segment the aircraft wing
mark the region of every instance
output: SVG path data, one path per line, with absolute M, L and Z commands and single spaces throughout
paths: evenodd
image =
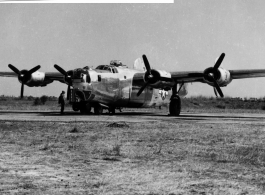
M 53 80 L 59 81 L 65 83 L 64 75 L 60 74 L 62 73 L 56 72 L 48 72 L 44 73 L 45 76 L 44 80 L 55 81 Z M 18 75 L 14 72 L 0 72 L 0 77 L 18 77 Z
M 65 83 L 65 76 L 58 72 L 46 72 L 45 75 L 45 79 L 53 80 L 54 82 L 54 80 L 59 81 Z
M 13 72 L 0 72 L 0 76 L 3 77 L 17 77 L 17 74 Z
M 203 71 L 182 71 L 178 72 L 170 72 L 171 74 L 172 80 L 173 78 L 176 82 L 180 83 L 185 82 L 183 83 L 196 82 L 203 82 L 203 78 L 204 76 Z
M 231 75 L 232 79 L 239 79 L 250 78 L 261 77 L 265 77 L 265 69 L 258 69 L 254 70 L 229 70 L 229 71 Z
M 203 80 L 204 75 L 203 71 L 192 71 L 188 72 L 171 72 L 171 75 L 173 79 L 179 83 L 185 82 L 183 83 L 196 82 L 205 82 L 204 78 Z M 239 79 L 252 78 L 261 77 L 265 77 L 265 69 L 248 69 L 246 70 L 228 70 L 230 73 L 231 79 Z

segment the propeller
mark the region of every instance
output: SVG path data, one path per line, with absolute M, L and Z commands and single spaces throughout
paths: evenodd
M 218 68 L 219 68 L 225 56 L 225 53 L 222 53 L 218 59 L 216 61 L 213 67 L 207 68 L 203 73 L 199 73 L 197 76 L 201 77 L 201 76 L 205 78 L 205 80 L 212 82 L 214 86 L 214 90 L 216 97 L 218 93 L 221 97 L 224 97 L 223 93 L 217 81 L 220 75 L 219 74 Z M 147 58 L 146 55 L 144 55 L 142 56 L 144 64 L 146 68 L 145 77 L 144 75 L 145 81 L 144 85 L 140 88 L 137 94 L 138 97 L 150 83 L 153 83 L 159 80 L 164 81 L 171 82 L 172 80 L 171 78 L 167 78 L 161 77 L 158 75 L 157 75 L 155 71 L 152 71 L 152 70 L 149 63 Z
M 217 80 L 218 74 L 218 69 L 222 62 L 225 56 L 225 55 L 223 52 L 217 60 L 214 66 L 209 68 L 205 70 L 204 75 L 204 77 L 205 79 L 210 81 L 214 83 L 214 90 L 216 97 L 217 95 L 217 91 L 218 93 L 221 97 L 225 97 L 224 96 L 221 89 L 216 80 Z
M 24 90 L 24 84 L 31 79 L 31 75 L 39 69 L 40 69 L 40 67 L 42 66 L 38 65 L 35 67 L 29 70 L 23 70 L 19 71 L 16 67 L 11 64 L 9 64 L 8 67 L 14 72 L 18 75 L 18 78 L 21 83 L 22 83 L 21 88 L 20 97 L 23 98 Z
M 144 75 L 145 81 L 144 85 L 140 88 L 140 89 L 137 94 L 137 96 L 141 96 L 140 95 L 149 84 L 152 84 L 158 81 L 172 82 L 174 81 L 170 78 L 165 77 L 161 77 L 159 73 L 155 71 L 152 71 L 152 70 L 150 66 L 149 62 L 146 56 L 147 55 L 144 55 L 142 56 L 144 64 L 146 68 L 145 77 Z
M 71 77 L 72 79 L 71 75 L 70 75 L 62 68 L 56 64 L 54 66 L 55 70 L 56 69 L 62 74 L 65 76 L 65 81 L 66 81 L 68 85 L 67 92 L 67 100 L 69 100 L 70 96 L 70 86 L 72 85 L 72 81 Z
M 144 64 L 146 68 L 145 78 L 146 82 L 145 83 L 140 89 L 137 94 L 137 96 L 139 96 L 147 86 L 151 83 L 152 83 L 152 81 L 156 80 L 154 76 L 153 76 L 151 72 L 151 68 L 148 60 L 146 56 L 147 55 L 144 55 L 142 56 Z

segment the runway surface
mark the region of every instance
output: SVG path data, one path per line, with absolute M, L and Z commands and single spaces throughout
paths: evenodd
M 169 116 L 165 113 L 161 113 L 157 112 L 156 113 L 148 112 L 143 112 L 139 111 L 135 112 L 126 112 L 118 113 L 114 115 L 105 114 L 99 115 L 82 115 L 77 112 L 67 112 L 63 115 L 61 115 L 57 112 L 53 111 L 14 111 L 0 110 L 0 121 L 54 121 L 63 122 L 82 121 L 87 122 L 91 121 L 108 122 L 115 122 L 120 121 L 133 122 L 156 121 L 160 120 L 163 121 L 175 121 L 175 122 L 180 120 L 197 122 L 198 123 L 241 123 L 245 124 L 254 123 L 265 123 L 265 114 L 259 114 L 245 113 L 241 114 L 235 113 L 187 113 L 183 112 L 180 116 L 176 117 Z

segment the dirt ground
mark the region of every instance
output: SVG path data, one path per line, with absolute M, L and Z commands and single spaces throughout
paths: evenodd
M 185 113 L 180 117 L 171 117 L 162 115 L 133 112 L 118 114 L 114 116 L 105 115 L 99 116 L 83 116 L 68 112 L 64 117 L 55 112 L 32 112 L 0 111 L 0 194 L 143 194 L 147 195 L 214 194 L 265 194 L 265 146 L 263 141 L 265 137 L 265 116 L 256 114 L 207 114 L 203 113 L 197 114 Z

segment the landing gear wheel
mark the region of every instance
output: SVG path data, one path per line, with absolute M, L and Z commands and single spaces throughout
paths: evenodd
M 116 114 L 115 113 L 115 107 L 110 107 L 109 109 L 109 113 L 112 115 Z
M 80 110 L 81 114 L 90 114 L 91 110 L 91 106 L 90 103 L 81 103 Z
M 86 113 L 85 104 L 80 104 L 80 112 L 81 114 L 85 114 Z
M 86 114 L 90 114 L 91 112 L 91 104 L 90 103 L 86 103 L 85 106 Z
M 79 111 L 80 110 L 80 106 L 78 102 L 77 104 L 76 102 L 72 104 L 72 109 L 75 111 Z
M 94 113 L 97 115 L 101 115 L 103 112 L 103 107 L 100 105 L 96 105 L 94 108 Z
M 179 96 L 177 95 L 173 97 L 171 97 L 170 105 L 169 106 L 169 110 L 170 116 L 179 116 L 181 109 L 181 100 Z

